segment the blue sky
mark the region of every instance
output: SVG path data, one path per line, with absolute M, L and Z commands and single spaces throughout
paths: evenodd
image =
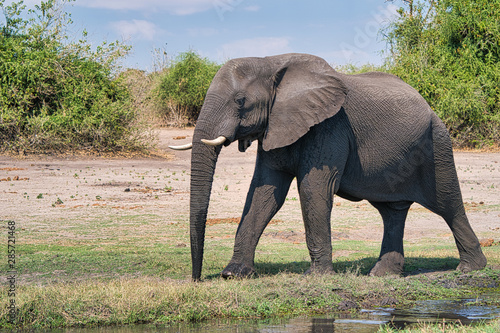
M 90 40 L 97 45 L 104 41 L 123 40 L 134 48 L 123 62 L 123 66 L 147 70 L 153 69 L 153 49 L 160 49 L 167 52 L 168 58 L 174 56 L 191 48 L 203 56 L 220 63 L 232 58 L 248 56 L 264 56 L 290 52 L 311 53 L 322 57 L 334 65 L 371 63 L 379 64 L 383 61 L 380 51 L 385 50 L 385 44 L 378 33 L 379 29 L 394 17 L 400 2 L 390 3 L 383 0 L 311 0 L 307 1 L 285 0 L 78 0 L 65 8 L 71 13 L 74 24 L 71 29 L 76 33 L 86 28 Z M 28 6 L 40 1 L 26 0 Z

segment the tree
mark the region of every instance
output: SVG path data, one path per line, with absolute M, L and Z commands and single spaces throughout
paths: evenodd
M 170 113 L 169 118 L 172 118 L 178 125 L 193 124 L 197 119 L 212 79 L 220 68 L 220 66 L 199 55 L 193 51 L 187 51 L 179 55 L 175 60 L 170 68 L 166 71 L 156 92 L 158 98 L 164 106 Z
M 22 1 L 15 2 L 8 6 L 4 6 L 4 0 L 0 0 L 0 7 L 5 16 L 5 22 L 0 28 L 0 149 L 6 150 L 39 152 L 50 150 L 83 149 L 104 150 L 122 149 L 131 143 L 133 129 L 131 125 L 135 117 L 134 112 L 129 106 L 129 97 L 125 86 L 114 79 L 115 61 L 127 53 L 129 47 L 120 43 L 104 43 L 94 50 L 86 40 L 86 32 L 78 42 L 68 42 L 68 37 L 65 33 L 67 26 L 72 23 L 69 14 L 64 11 L 64 6 L 73 0 L 53 0 L 43 1 L 33 9 L 27 11 Z
M 404 2 L 404 7 L 399 10 L 399 18 L 383 31 L 390 47 L 388 62 L 391 71 L 419 90 L 435 111 L 445 122 L 456 144 L 476 146 L 485 143 L 499 142 L 500 120 L 500 25 L 500 0 L 446 0 L 434 1 L 430 0 L 417 2 L 412 0 Z

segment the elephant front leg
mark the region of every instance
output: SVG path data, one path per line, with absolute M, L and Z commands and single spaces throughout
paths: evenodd
M 330 178 L 328 174 L 320 173 L 318 170 L 318 174 L 310 173 L 303 177 L 299 182 L 299 192 L 304 223 L 306 236 L 306 241 L 311 259 L 311 266 L 305 274 L 316 273 L 325 273 L 333 271 L 332 258 L 331 229 L 331 215 L 335 183 L 335 177 Z
M 236 235 L 233 255 L 231 261 L 221 273 L 222 277 L 226 278 L 237 277 L 246 277 L 251 275 L 255 272 L 254 267 L 254 260 L 256 247 L 263 232 L 268 223 L 281 207 L 284 202 L 290 186 L 293 177 L 288 174 L 267 168 L 257 162 L 257 165 L 247 198 L 243 214 Z
M 378 261 L 370 271 L 369 275 L 374 276 L 383 276 L 389 274 L 399 275 L 403 273 L 404 259 L 403 241 L 405 222 L 411 202 L 389 203 L 380 203 L 370 202 L 376 208 L 377 208 L 383 219 L 384 231 L 381 250 Z

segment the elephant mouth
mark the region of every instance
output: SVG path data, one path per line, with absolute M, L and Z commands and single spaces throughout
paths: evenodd
M 252 145 L 253 141 L 258 140 L 262 138 L 262 133 L 260 132 L 255 133 L 254 131 L 254 133 L 245 135 L 240 137 L 238 140 L 238 148 L 240 152 L 244 152 Z
M 251 146 L 252 142 L 252 140 L 250 139 L 241 139 L 239 140 L 238 141 L 238 148 L 240 152 L 244 152 Z

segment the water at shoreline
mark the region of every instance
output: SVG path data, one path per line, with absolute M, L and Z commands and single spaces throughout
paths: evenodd
M 414 307 L 408 310 L 403 310 L 391 308 L 380 308 L 372 310 L 362 310 L 356 314 L 333 314 L 328 316 L 310 317 L 264 319 L 258 320 L 216 320 L 199 324 L 179 324 L 168 327 L 153 328 L 145 325 L 83 329 L 68 329 L 47 331 L 51 333 L 133 333 L 144 332 L 151 333 L 155 332 L 168 333 L 198 333 L 213 332 L 222 333 L 237 332 L 241 333 L 260 332 L 264 333 L 279 332 L 347 332 L 368 333 L 377 332 L 381 325 L 389 324 L 396 328 L 403 328 L 409 325 L 421 322 L 433 323 L 454 322 L 468 325 L 500 318 L 500 307 L 481 305 L 481 300 L 489 298 L 498 297 L 498 295 L 490 295 L 477 299 L 443 300 L 417 302 Z

